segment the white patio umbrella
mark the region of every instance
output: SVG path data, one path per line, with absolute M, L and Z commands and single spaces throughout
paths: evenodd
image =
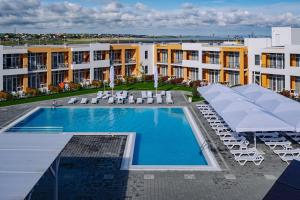
M 154 75 L 154 87 L 156 90 L 156 97 L 157 95 L 158 81 L 158 72 L 156 64 L 154 67 L 154 73 L 153 71 Z
M 112 64 L 110 67 L 110 84 L 109 84 L 112 89 L 112 95 L 113 95 L 114 81 L 114 67 Z

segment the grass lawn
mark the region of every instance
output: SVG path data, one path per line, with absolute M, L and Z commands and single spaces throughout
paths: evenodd
M 13 105 L 28 103 L 40 101 L 55 99 L 73 96 L 75 96 L 94 93 L 98 92 L 99 90 L 103 90 L 103 88 L 93 88 L 91 89 L 83 89 L 76 91 L 70 92 L 66 92 L 53 94 L 34 97 L 23 98 L 21 99 L 17 99 L 5 101 L 0 102 L 0 107 L 8 106 Z M 115 86 L 114 90 L 155 90 L 153 82 L 137 82 L 139 83 L 130 84 L 126 85 L 127 84 Z M 173 90 L 190 91 L 193 89 L 182 85 L 163 84 L 159 84 L 158 90 Z M 111 88 L 106 88 L 107 91 Z

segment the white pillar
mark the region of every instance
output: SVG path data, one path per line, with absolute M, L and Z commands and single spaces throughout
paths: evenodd
M 286 90 L 290 91 L 291 87 L 290 89 L 290 85 L 291 81 L 290 83 L 291 79 L 290 81 L 290 75 L 285 75 L 285 90 Z
M 199 60 L 198 59 L 199 64 L 198 71 L 199 69 L 198 78 L 200 80 L 202 80 L 203 74 L 202 76 L 203 70 L 201 66 L 202 64 L 202 50 L 199 50 L 198 54 Z
M 94 68 L 90 66 L 90 81 L 93 81 L 94 79 Z

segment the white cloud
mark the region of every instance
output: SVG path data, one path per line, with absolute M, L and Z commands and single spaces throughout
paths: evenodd
M 92 8 L 77 4 L 68 2 L 64 2 L 44 4 L 39 0 L 0 0 L 0 27 L 4 28 L 17 26 L 28 30 L 28 28 L 37 29 L 48 29 L 50 32 L 58 29 L 68 29 L 77 30 L 79 27 L 81 31 L 86 29 L 105 30 L 106 27 L 116 28 L 121 27 L 125 27 L 134 31 L 136 29 L 148 29 L 151 27 L 156 30 L 168 29 L 182 29 L 183 33 L 187 28 L 199 28 L 205 26 L 215 26 L 219 27 L 234 26 L 268 27 L 271 26 L 282 26 L 287 25 L 300 26 L 300 14 L 298 13 L 285 11 L 276 13 L 272 12 L 263 12 L 260 7 L 259 13 L 253 8 L 246 9 L 244 8 L 236 8 L 232 9 L 226 8 L 209 8 L 199 7 L 190 3 L 186 3 L 177 9 L 169 10 L 160 10 L 149 7 L 139 2 L 132 5 L 125 4 L 115 1 L 109 2 L 99 8 Z

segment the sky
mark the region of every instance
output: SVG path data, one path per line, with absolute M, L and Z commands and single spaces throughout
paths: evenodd
M 287 26 L 300 27 L 300 0 L 188 0 L 142 0 L 138 1 L 134 0 L 67 0 L 63 1 L 57 0 L 0 0 L 0 32 L 13 32 L 15 28 L 19 34 L 20 32 L 37 33 L 121 33 L 155 35 L 202 35 L 206 36 L 211 35 L 223 36 L 230 35 L 245 35 L 253 33 L 257 35 L 269 35 L 271 26 Z

